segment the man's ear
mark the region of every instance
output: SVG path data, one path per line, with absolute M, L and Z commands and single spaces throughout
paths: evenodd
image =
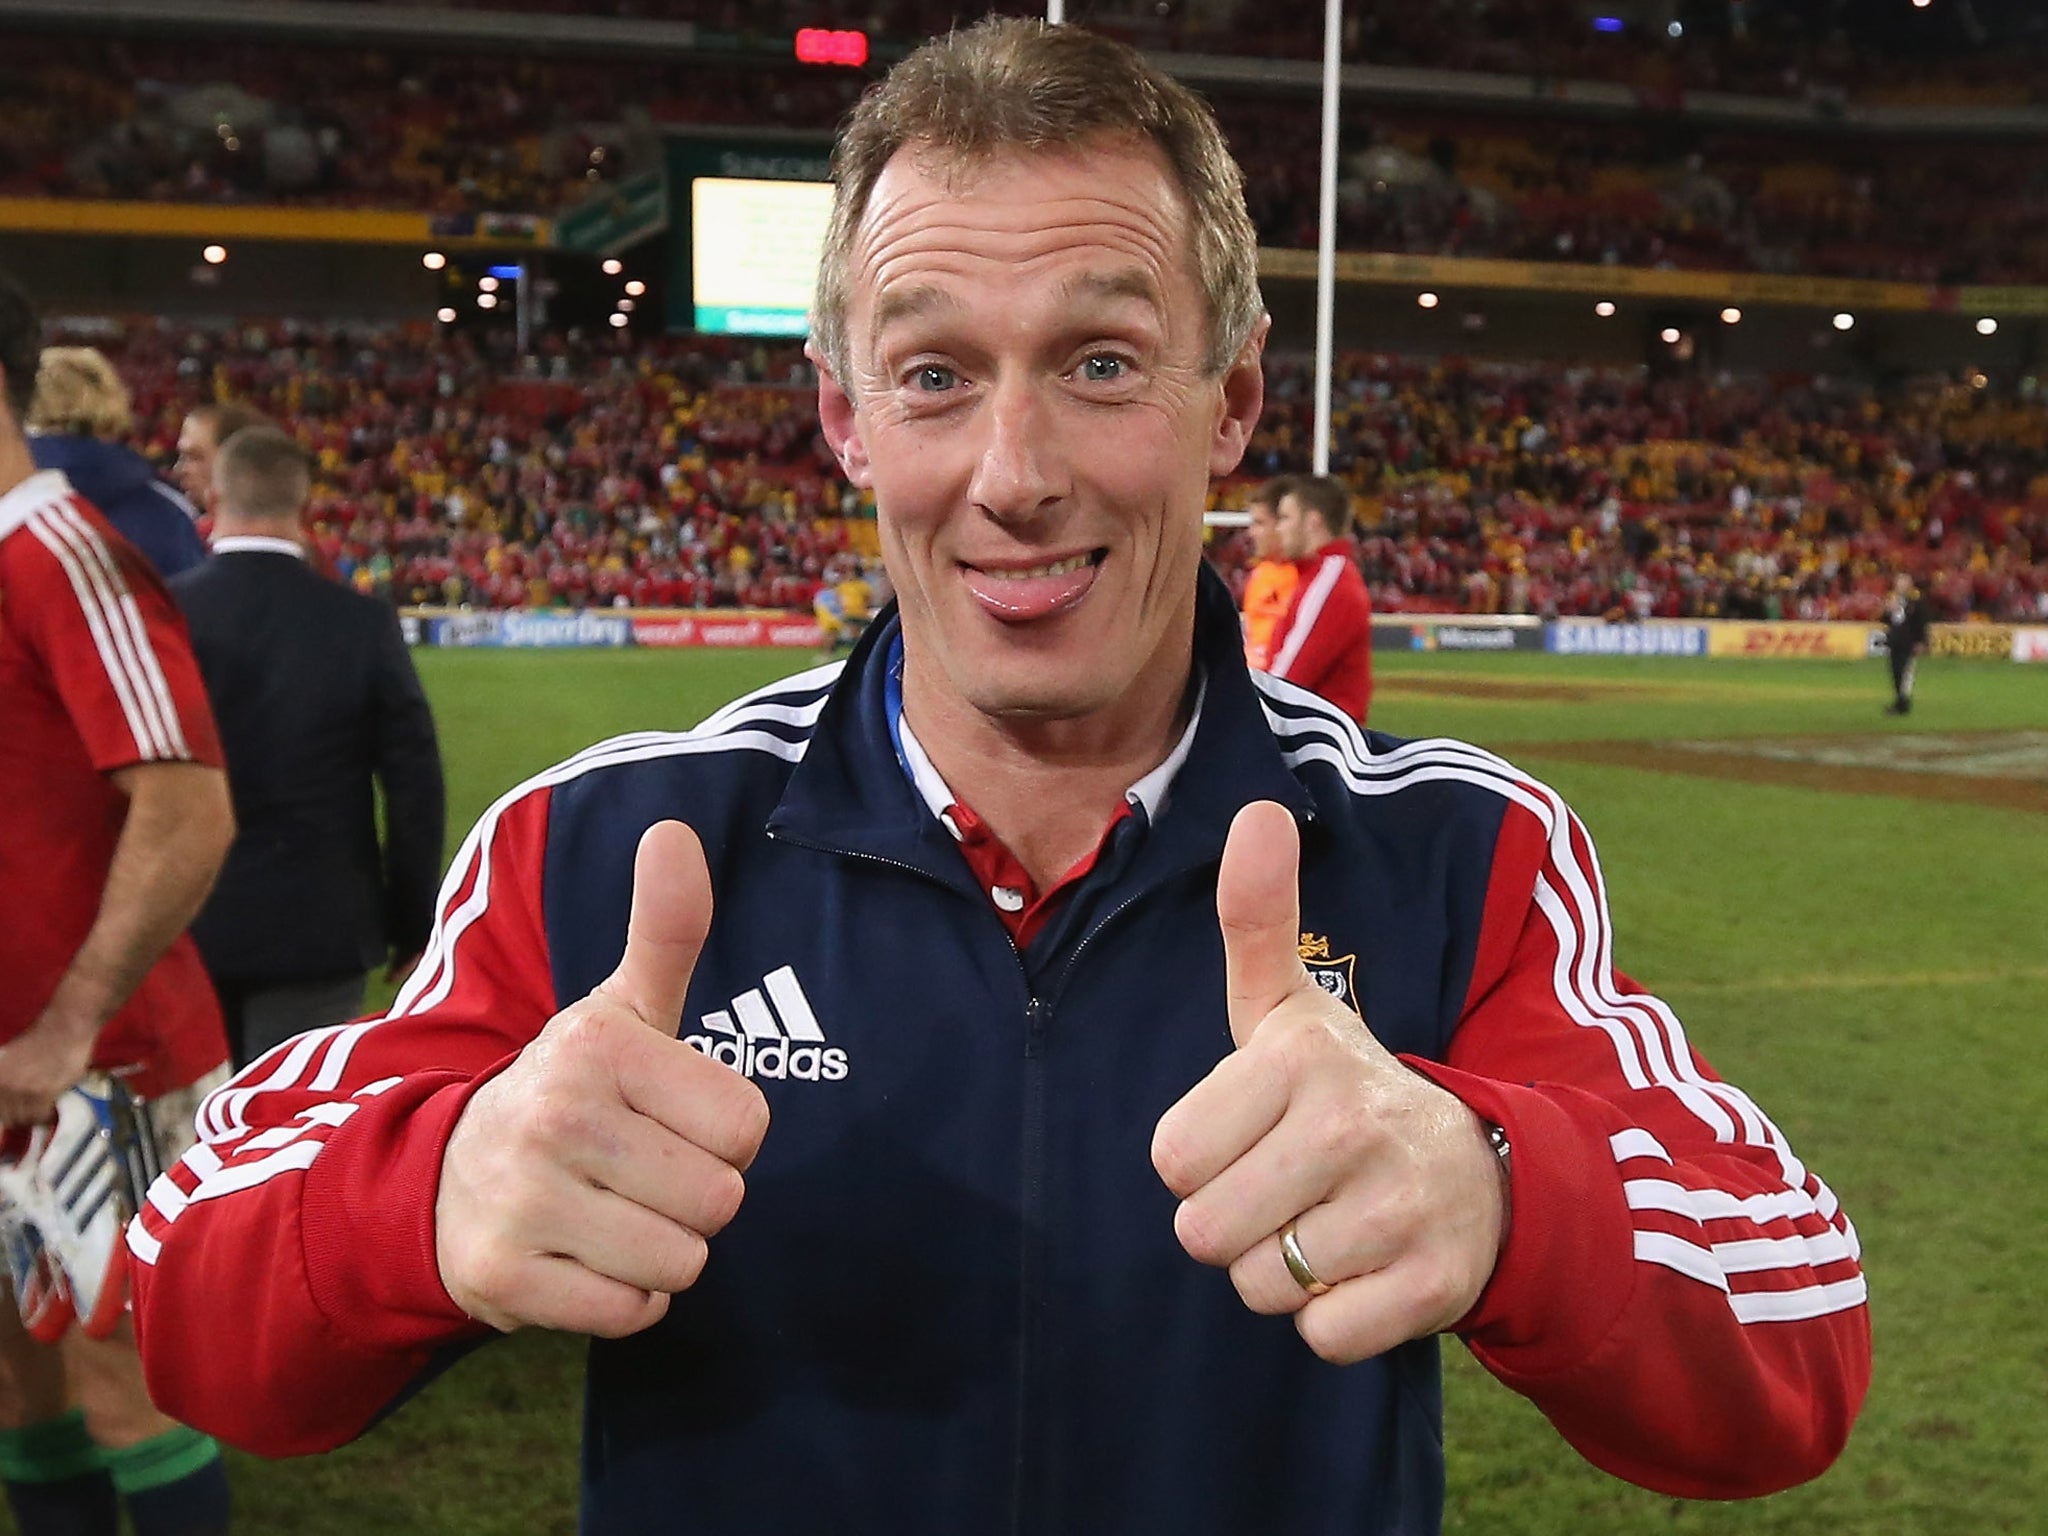
M 848 480 L 859 489 L 872 489 L 872 477 L 868 454 L 860 433 L 855 406 L 850 393 L 837 379 L 828 361 L 813 340 L 805 344 L 805 354 L 816 369 L 819 381 L 819 413 L 821 426 L 829 446 Z
M 1263 349 L 1271 328 L 1271 315 L 1262 313 L 1243 347 L 1223 377 L 1221 409 L 1211 449 L 1210 473 L 1213 478 L 1227 475 L 1238 467 L 1261 417 L 1264 397 Z

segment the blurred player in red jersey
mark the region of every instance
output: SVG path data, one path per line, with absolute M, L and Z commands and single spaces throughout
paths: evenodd
M 1278 532 L 1285 552 L 1295 563 L 1299 580 L 1284 618 L 1272 633 L 1269 669 L 1274 676 L 1299 684 L 1340 707 L 1361 725 L 1366 722 L 1371 696 L 1371 608 L 1350 536 L 1351 520 L 1349 493 L 1341 483 L 1328 477 L 1306 476 L 1293 479 L 1279 501 Z
M 32 396 L 41 341 L 34 311 L 20 291 L 0 277 L 0 768 L 0 1120 L 9 1134 L 0 1158 L 0 1222 L 14 1304 L 0 1306 L 0 1475 L 21 1536 L 115 1536 L 124 1503 L 137 1536 L 209 1536 L 229 1527 L 228 1485 L 215 1443 L 157 1413 L 144 1387 L 128 1315 L 121 1227 L 140 1181 L 185 1151 L 198 1099 L 225 1078 L 226 1044 L 219 1013 L 186 929 L 218 870 L 232 835 L 231 807 L 215 729 L 182 622 L 154 570 L 56 470 L 36 472 L 21 425 Z

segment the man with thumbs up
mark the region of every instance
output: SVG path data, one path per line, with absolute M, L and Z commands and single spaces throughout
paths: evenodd
M 449 1354 L 493 1330 L 535 1325 L 592 1333 L 581 1524 L 586 1532 L 1434 1532 L 1444 1496 L 1437 1336 L 1451 1331 L 1603 1468 L 1674 1494 L 1739 1497 L 1815 1476 L 1841 1447 L 1868 1380 L 1868 1337 L 1853 1229 L 1760 1110 L 1695 1056 L 1671 1011 L 1614 970 L 1598 864 L 1579 822 L 1548 789 L 1474 747 L 1371 736 L 1311 693 L 1247 671 L 1230 596 L 1200 559 L 1208 481 L 1235 468 L 1261 412 L 1264 317 L 1239 176 L 1204 105 L 1129 49 L 1083 30 L 994 18 L 923 46 L 864 97 L 842 138 L 812 339 L 824 434 L 850 482 L 873 493 L 895 603 L 848 658 L 736 701 L 690 732 L 625 735 L 553 767 L 494 804 L 454 859 L 429 951 L 386 1017 L 304 1036 L 254 1064 L 200 1112 L 201 1146 L 166 1176 L 131 1229 L 145 1359 L 169 1409 L 270 1455 L 323 1450 L 359 1434 Z M 231 1336 L 181 1328 L 187 1309 L 229 1307 Z

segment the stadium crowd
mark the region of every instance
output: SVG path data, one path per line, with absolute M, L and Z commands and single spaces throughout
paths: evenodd
M 1893 398 L 1809 381 L 1649 380 L 1639 373 L 1412 361 L 1352 354 L 1339 362 L 1332 465 L 1360 497 L 1360 554 L 1376 610 L 1873 620 L 1896 570 L 1915 574 L 1939 618 L 2048 619 L 2048 412 L 2041 401 L 1935 380 Z M 278 419 L 316 454 L 319 476 L 308 517 L 319 557 L 346 581 L 401 602 L 502 608 L 607 605 L 807 608 L 841 555 L 873 551 L 869 507 L 839 476 L 819 436 L 807 365 L 793 346 L 708 340 L 551 337 L 541 358 L 516 368 L 497 336 L 265 326 L 194 332 L 149 321 L 83 336 L 113 356 L 134 392 L 142 450 L 168 464 L 185 411 L 206 398 L 241 399 Z M 1302 362 L 1271 363 L 1268 413 L 1241 473 L 1218 498 L 1233 505 L 1254 480 L 1307 468 L 1311 400 Z M 1239 582 L 1248 551 L 1224 536 L 1212 554 Z
M 1928 593 L 1936 618 L 2048 619 L 2048 412 L 2038 400 L 2001 399 L 1972 386 L 1933 381 L 1892 399 L 1803 381 L 1649 380 L 1638 374 L 1522 366 L 1439 365 L 1354 355 L 1339 360 L 1331 464 L 1362 496 L 1361 556 L 1376 610 L 1871 621 L 1878 616 L 1893 573 L 1909 570 Z M 1273 368 L 1267 414 L 1249 461 L 1266 474 L 1304 465 L 1312 422 L 1308 374 L 1298 362 Z
M 660 164 L 662 126 L 774 124 L 829 133 L 863 82 L 853 71 L 432 52 L 54 37 L 10 41 L 22 89 L 0 93 L 0 194 L 399 206 L 446 215 L 547 216 L 586 197 L 596 185 Z M 1347 114 L 1338 242 L 1344 249 L 1799 273 L 1931 283 L 2048 282 L 2048 166 L 2029 140 L 1897 140 L 1705 130 L 1668 115 L 1601 123 L 1377 108 Z M 1216 106 L 1247 173 L 1249 200 L 1264 245 L 1303 248 L 1315 244 L 1319 118 L 1309 98 L 1225 94 Z
M 117 360 L 132 391 L 142 449 L 169 464 L 186 409 L 201 398 L 233 398 L 252 405 L 290 429 L 314 455 L 317 479 L 306 520 L 320 562 L 355 587 L 400 601 L 501 608 L 555 605 L 808 608 L 835 557 L 849 549 L 851 493 L 822 457 L 800 357 L 786 349 L 554 337 L 532 367 L 511 371 L 508 357 L 466 338 L 428 332 L 252 327 L 211 334 L 148 324 L 92 339 Z
M 1771 272 L 1923 283 L 2036 282 L 2048 279 L 2048 164 L 2028 142 L 1814 140 L 1753 132 L 1704 132 L 1675 122 L 1589 123 L 1375 110 L 1347 115 L 1338 192 L 1339 249 L 1635 266 Z M 1237 152 L 1251 165 L 1246 194 L 1264 246 L 1314 248 L 1318 205 L 1319 127 L 1308 107 L 1278 113 L 1228 99 L 1217 104 Z
M 0 92 L 0 195 L 42 195 L 215 202 L 291 202 L 404 208 L 439 213 L 548 214 L 588 194 L 594 185 L 658 161 L 657 124 L 784 122 L 827 131 L 856 95 L 861 80 L 851 73 L 652 65 L 639 62 L 336 47 L 314 49 L 262 43 L 66 36 L 10 38 L 0 77 L 14 87 Z

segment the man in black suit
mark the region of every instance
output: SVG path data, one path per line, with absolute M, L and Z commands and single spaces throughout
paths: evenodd
M 1887 714 L 1904 715 L 1911 711 L 1918 659 L 1929 651 L 1930 620 L 1928 605 L 1908 573 L 1896 575 L 1893 591 L 1886 604 L 1884 618 L 1888 653 L 1895 700 L 1885 708 Z
M 351 1018 L 362 1010 L 368 968 L 381 962 L 394 977 L 417 959 L 429 935 L 443 844 L 444 786 L 432 716 L 392 609 L 310 571 L 300 541 L 300 516 L 311 482 L 306 456 L 291 438 L 273 426 L 239 430 L 221 446 L 214 470 L 214 558 L 171 584 L 186 614 L 223 740 L 239 833 L 193 933 L 222 1001 L 238 1067 L 297 1032 Z M 383 791 L 385 837 L 379 846 L 375 789 Z

